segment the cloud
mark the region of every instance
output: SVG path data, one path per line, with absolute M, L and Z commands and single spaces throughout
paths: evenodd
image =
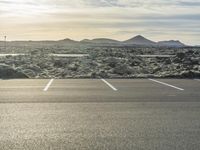
M 75 0 L 71 1 L 63 0 L 8 0 L 0 0 L 0 18 L 1 22 L 0 27 L 0 33 L 7 33 L 11 37 L 18 38 L 15 35 L 26 38 L 35 38 L 38 36 L 43 37 L 43 39 L 51 37 L 50 34 L 54 37 L 60 36 L 64 37 L 66 34 L 77 39 L 84 38 L 85 35 L 93 37 L 102 36 L 108 36 L 118 38 L 125 38 L 131 34 L 145 34 L 156 37 L 161 37 L 165 34 L 176 37 L 180 34 L 180 38 L 191 39 L 196 42 L 200 37 L 199 25 L 200 23 L 200 0 L 144 0 L 146 1 L 138 0 Z M 28 33 L 22 35 L 22 31 Z
M 180 0 L 179 5 L 183 6 L 192 7 L 199 7 L 200 5 L 200 1 L 181 1 Z
M 163 0 L 144 0 L 146 1 L 138 0 L 75 0 L 71 1 L 61 0 L 21 0 L 18 1 L 14 0 L 0 0 L 0 4 L 21 4 L 40 5 L 46 5 L 61 6 L 68 7 L 66 6 L 81 7 L 123 7 L 146 7 L 150 8 L 157 7 L 178 6 L 185 6 L 190 7 L 195 6 L 200 6 L 200 0 L 194 0 L 196 1 L 190 0 L 167 0 L 169 1 Z

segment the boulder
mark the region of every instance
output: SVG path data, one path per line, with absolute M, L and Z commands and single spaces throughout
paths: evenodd
M 9 79 L 13 78 L 11 79 L 16 78 L 28 78 L 28 76 L 21 72 L 20 72 L 9 66 L 4 64 L 0 64 L 0 78 L 7 79 Z
M 181 77 L 186 78 L 199 78 L 200 76 L 200 72 L 198 71 L 183 71 L 182 73 L 181 71 L 181 75 L 180 73 Z
M 200 64 L 200 58 L 197 58 L 193 57 L 192 56 L 191 61 L 193 65 L 197 65 Z
M 182 59 L 186 57 L 186 53 L 182 52 L 178 52 L 176 55 L 177 58 Z
M 113 73 L 120 75 L 132 74 L 130 73 L 132 73 L 132 69 L 127 65 L 118 65 L 120 66 L 116 66 L 113 71 Z
M 37 75 L 37 73 L 30 69 L 27 69 L 23 70 L 23 73 L 27 76 L 29 77 L 27 78 L 35 78 Z

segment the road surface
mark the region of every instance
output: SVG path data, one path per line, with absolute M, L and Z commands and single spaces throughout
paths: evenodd
M 0 149 L 25 149 L 23 150 L 32 149 L 87 149 L 106 149 L 111 150 L 122 149 L 169 150 L 175 149 L 180 150 L 194 150 L 199 149 L 200 143 L 200 80 L 178 79 L 105 79 L 100 80 L 80 79 L 70 79 L 60 80 L 56 79 L 46 80 L 27 80 L 0 80 Z

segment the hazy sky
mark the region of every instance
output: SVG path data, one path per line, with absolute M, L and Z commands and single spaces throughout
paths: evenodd
M 33 40 L 52 39 L 54 40 L 66 38 L 71 38 L 76 40 L 80 40 L 84 38 L 106 37 L 121 40 L 127 39 L 139 34 L 146 36 L 146 37 L 156 41 L 167 39 L 178 39 L 188 44 L 200 44 L 200 0 L 0 0 L 0 37 L 7 35 L 9 40 Z

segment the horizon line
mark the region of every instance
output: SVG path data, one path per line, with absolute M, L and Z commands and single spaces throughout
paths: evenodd
M 65 40 L 71 40 L 76 42 L 80 42 L 84 40 L 88 40 L 103 39 L 114 40 L 120 42 L 124 42 L 133 38 L 140 36 L 146 39 L 156 43 L 164 41 L 178 41 L 182 43 L 182 41 L 178 39 L 171 39 L 161 40 L 157 40 L 155 41 L 148 38 L 142 35 L 138 34 L 138 35 L 128 38 L 129 39 L 120 40 L 112 38 L 103 37 L 89 38 L 84 38 L 80 40 L 74 40 L 73 38 L 65 37 L 67 38 L 53 39 L 42 39 L 38 40 L 34 39 L 29 39 L 25 40 L 25 39 L 12 40 L 8 40 L 8 35 L 7 37 L 6 35 L 7 39 L 6 42 L 35 42 L 50 41 L 55 42 Z M 5 40 L 0 40 L 0 42 L 5 42 Z M 191 44 L 194 45 L 200 45 L 198 44 Z M 187 44 L 183 43 L 186 45 L 189 45 Z M 4 36 L 1 37 L 6 37 Z

